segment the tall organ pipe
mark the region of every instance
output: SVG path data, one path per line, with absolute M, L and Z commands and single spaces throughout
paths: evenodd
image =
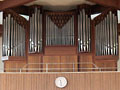
M 95 30 L 96 35 L 95 39 L 96 41 L 95 46 L 96 44 L 96 54 L 97 56 L 110 55 L 118 55 L 118 42 L 117 27 L 117 16 L 113 13 L 111 12 L 113 11 L 109 11 L 109 12 L 106 16 L 100 23 L 96 25 L 96 32 Z
M 72 15 L 72 16 L 66 24 L 61 28 L 58 27 L 51 19 L 47 14 L 46 17 L 46 46 L 50 46 L 63 45 L 67 46 L 68 45 L 73 46 L 75 41 L 74 40 L 74 15 Z
M 81 52 L 90 52 L 90 47 L 91 49 L 90 44 L 90 18 L 85 11 L 85 9 L 83 9 L 79 11 L 78 20 L 78 51 Z
M 32 53 L 37 53 L 42 52 L 42 40 L 43 42 L 42 37 L 42 17 L 41 10 L 40 9 L 36 7 L 34 11 L 34 14 L 33 12 L 30 18 L 30 31 L 29 46 L 29 52 Z
M 25 47 L 24 49 L 24 50 L 19 50 L 24 47 L 23 46 L 23 45 L 25 46 L 25 31 L 24 27 L 17 23 L 17 22 L 11 14 L 8 14 L 8 16 L 7 14 L 3 20 L 3 27 L 4 25 L 3 30 L 3 39 L 2 44 L 3 48 L 2 52 L 3 52 L 2 56 L 23 56 L 25 55 L 24 51 L 25 52 Z M 22 39 L 23 37 L 24 39 Z M 22 40 L 24 41 L 21 41 Z

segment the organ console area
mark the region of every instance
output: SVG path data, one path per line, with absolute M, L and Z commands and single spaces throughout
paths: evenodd
M 105 10 L 98 16 L 92 20 L 91 17 L 91 12 L 92 10 L 89 5 L 80 5 L 76 8 L 72 10 L 64 11 L 57 11 L 47 10 L 43 8 L 42 7 L 42 6 L 35 5 L 29 7 L 29 21 L 28 21 L 13 10 L 12 9 L 8 9 L 4 10 L 3 25 L 3 40 L 2 46 L 3 48 L 2 53 L 4 64 L 5 72 L 19 72 L 19 70 L 23 72 L 70 72 L 93 71 L 115 71 L 117 70 L 118 50 L 118 23 L 117 10 L 113 8 L 108 8 Z

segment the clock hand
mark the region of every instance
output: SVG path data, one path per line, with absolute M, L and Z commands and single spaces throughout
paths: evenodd
M 62 87 L 62 81 L 60 79 L 60 84 Z

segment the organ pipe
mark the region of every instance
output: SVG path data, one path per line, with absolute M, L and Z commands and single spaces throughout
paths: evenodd
M 71 17 L 65 25 L 64 24 L 62 28 L 61 26 L 61 28 L 56 25 L 55 22 L 52 21 L 50 17 L 51 16 L 46 15 L 46 46 L 50 46 L 61 45 L 65 45 L 63 46 L 69 45 L 71 46 L 75 45 L 74 34 L 74 15 L 71 16 Z M 68 17 L 64 18 L 65 19 Z
M 95 32 L 96 34 L 95 40 L 96 44 L 95 42 L 96 48 L 96 54 L 97 56 L 106 55 L 118 55 L 118 42 L 117 27 L 117 17 L 114 12 L 113 14 L 112 11 L 109 11 L 109 12 L 103 20 L 95 26 L 96 30 Z
M 11 14 L 8 14 L 3 20 L 3 37 L 2 44 L 3 48 L 2 52 L 2 56 L 25 56 L 25 28 L 17 22 Z
M 91 40 L 90 31 L 90 18 L 88 14 L 87 16 L 87 12 L 86 14 L 85 9 L 81 9 L 83 10 L 79 10 L 78 21 L 78 51 L 81 52 L 90 52 L 91 45 L 90 47 L 91 43 L 90 45 Z
M 29 44 L 30 42 L 29 47 L 29 51 L 30 53 L 34 53 L 39 52 L 37 53 L 42 52 L 42 46 L 43 48 L 42 43 L 42 17 L 41 10 L 40 9 L 36 7 L 34 11 L 35 12 L 31 14 L 33 15 L 30 17 L 30 35 Z

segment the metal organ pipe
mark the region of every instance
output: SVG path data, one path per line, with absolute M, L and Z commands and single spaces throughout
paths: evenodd
M 78 20 L 78 51 L 81 52 L 90 52 L 90 17 L 86 14 L 85 9 L 83 9 L 79 11 Z
M 40 9 L 36 7 L 34 11 L 35 12 L 31 14 L 33 15 L 30 17 L 30 32 L 29 47 L 29 51 L 30 53 L 34 53 L 39 52 L 37 53 L 42 52 L 42 17 L 41 10 Z
M 106 16 L 100 23 L 95 26 L 96 32 L 95 30 L 96 35 L 95 39 L 96 41 L 95 46 L 96 44 L 96 54 L 97 56 L 108 55 L 118 55 L 118 42 L 117 27 L 117 16 L 113 13 L 111 12 L 113 11 L 109 11 L 109 12 Z
M 46 15 L 46 46 L 50 46 L 61 45 L 69 45 L 73 46 L 74 44 L 74 17 L 72 14 L 72 16 L 68 22 L 61 28 L 58 27 L 51 19 L 49 15 Z
M 2 56 L 23 56 L 25 55 L 24 51 L 25 53 L 25 47 L 24 48 L 23 50 L 19 50 L 23 48 L 23 46 L 25 46 L 25 35 L 25 31 L 24 27 L 17 23 L 15 19 L 13 18 L 11 14 L 8 14 L 8 16 L 7 14 L 3 20 L 3 39 L 2 44 L 3 48 L 2 53 L 3 51 Z

